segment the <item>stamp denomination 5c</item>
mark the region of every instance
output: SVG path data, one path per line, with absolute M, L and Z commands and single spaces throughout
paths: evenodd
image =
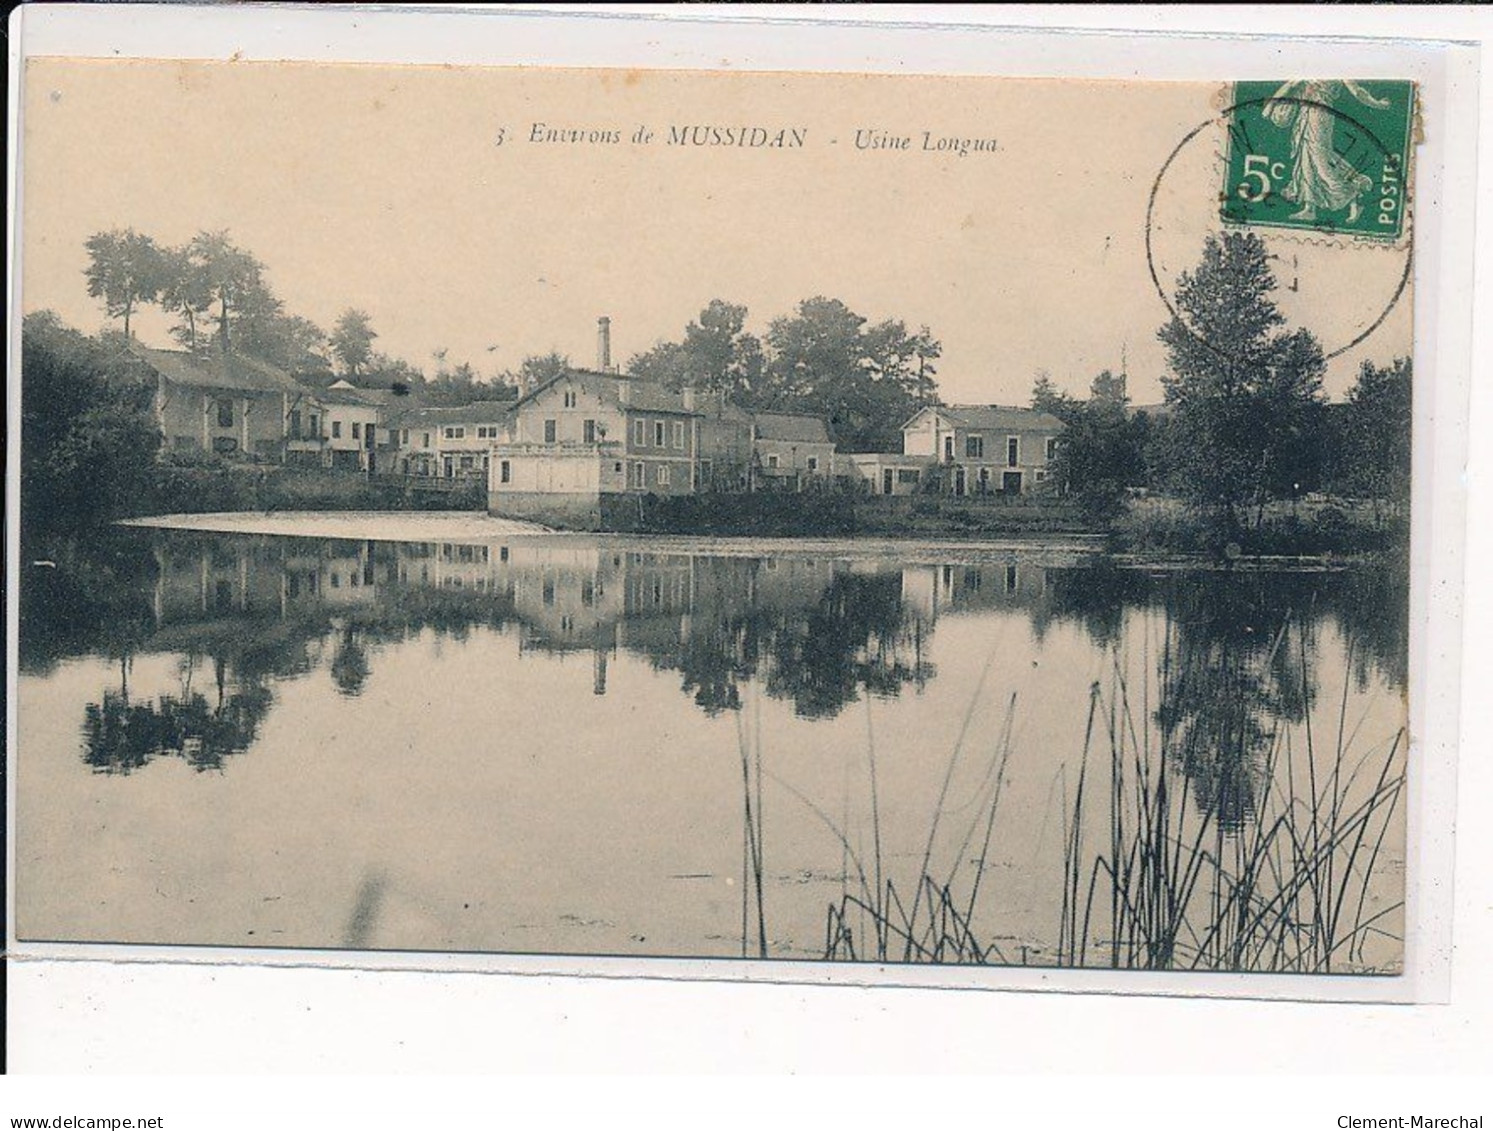
M 1414 85 L 1408 81 L 1328 80 L 1253 81 L 1236 83 L 1228 116 L 1227 171 L 1221 206 L 1222 219 L 1230 224 L 1305 229 L 1396 241 L 1406 229 L 1408 170 L 1413 131 Z

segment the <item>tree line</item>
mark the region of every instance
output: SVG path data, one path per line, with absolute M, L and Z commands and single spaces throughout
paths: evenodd
M 874 324 L 839 300 L 816 295 L 799 303 L 793 314 L 772 319 L 763 338 L 746 331 L 747 307 L 715 298 L 685 328 L 682 340 L 662 342 L 630 359 L 627 372 L 677 389 L 689 385 L 703 391 L 723 393 L 743 408 L 821 415 L 830 424 L 841 451 L 899 451 L 902 424 L 923 404 L 937 403 L 936 366 L 942 346 L 925 325 L 912 332 L 902 320 L 888 319 Z
M 433 352 L 434 374 L 376 349 L 377 332 L 367 311 L 347 307 L 330 331 L 288 310 L 267 281 L 265 264 L 222 231 L 202 231 L 181 246 L 166 246 L 131 228 L 95 233 L 86 241 L 88 294 L 101 300 L 109 317 L 120 319 L 126 339 L 141 307 L 151 303 L 175 317 L 171 335 L 190 352 L 237 351 L 276 365 L 312 385 L 326 385 L 342 376 L 361 386 L 417 396 L 423 403 L 457 405 L 488 399 L 508 399 L 573 367 L 569 357 L 558 352 L 525 356 L 517 368 L 483 376 L 467 361 L 449 365 L 445 348 Z M 800 303 L 794 314 L 773 319 L 763 339 L 745 331 L 747 308 L 718 299 L 710 301 L 677 341 L 661 342 L 627 362 L 628 373 L 678 389 L 690 383 L 702 391 L 719 391 L 744 408 L 800 412 L 826 417 L 846 451 L 896 448 L 902 422 L 920 405 L 936 400 L 935 365 L 942 348 L 926 326 L 911 332 L 900 319 L 871 323 L 838 300 L 815 296 Z
M 1096 376 L 1085 400 L 1064 393 L 1039 376 L 1030 403 L 1061 418 L 1066 425 L 1056 479 L 1093 516 L 1114 516 L 1135 487 L 1180 495 L 1231 530 L 1261 518 L 1268 503 L 1323 491 L 1405 505 L 1410 489 L 1411 361 L 1405 357 L 1382 367 L 1365 362 L 1345 402 L 1329 405 L 1322 385 L 1327 359 L 1310 330 L 1288 328 L 1272 296 L 1276 286 L 1264 240 L 1251 233 L 1232 232 L 1206 239 L 1198 266 L 1179 277 L 1173 316 L 1157 332 L 1168 353 L 1164 408 L 1156 414 L 1136 413 L 1127 405 L 1124 380 L 1107 371 Z M 434 375 L 376 349 L 378 334 L 367 312 L 348 307 L 329 332 L 289 311 L 268 285 L 264 264 L 221 232 L 202 232 L 180 247 L 165 246 L 130 228 L 90 236 L 87 287 L 128 335 L 141 306 L 153 303 L 176 317 L 172 333 L 186 350 L 243 352 L 280 366 L 313 386 L 345 377 L 364 387 L 389 389 L 435 405 L 510 398 L 571 368 L 570 358 L 558 352 L 525 357 L 517 369 L 483 377 L 468 363 L 449 365 L 445 349 L 433 353 Z M 936 374 L 942 345 L 925 325 L 914 330 L 895 318 L 873 323 L 838 300 L 816 295 L 769 323 L 761 337 L 747 330 L 747 307 L 720 299 L 711 300 L 674 340 L 662 341 L 628 359 L 626 372 L 671 388 L 723 394 L 742 408 L 812 414 L 826 418 L 842 451 L 898 451 L 901 425 L 922 405 L 939 402 Z M 54 365 L 76 366 L 83 351 L 74 341 Z
M 1329 404 L 1322 384 L 1327 362 L 1318 340 L 1306 329 L 1289 329 L 1271 296 L 1276 287 L 1264 241 L 1252 233 L 1229 233 L 1206 240 L 1198 267 L 1179 276 L 1174 316 L 1157 332 L 1168 352 L 1164 405 L 1155 414 L 1129 410 L 1123 381 L 1107 371 L 1095 378 L 1086 400 L 1060 392 L 1047 375 L 1039 375 L 1032 390 L 1031 407 L 1057 415 L 1067 425 L 1059 457 L 1058 481 L 1092 513 L 1113 516 L 1133 488 L 1145 488 L 1187 499 L 1229 532 L 1260 521 L 1268 504 L 1320 492 L 1405 506 L 1410 496 L 1412 362 L 1407 356 L 1381 366 L 1365 360 L 1344 402 Z
M 226 231 L 202 231 L 181 246 L 167 246 L 133 229 L 115 229 L 94 234 L 84 243 L 90 260 L 85 272 L 89 295 L 102 301 L 108 317 L 120 319 L 124 337 L 132 336 L 132 320 L 142 307 L 153 304 L 175 318 L 170 332 L 179 346 L 194 353 L 231 352 L 252 356 L 289 372 L 308 385 L 323 387 L 343 377 L 361 386 L 412 395 L 431 405 L 459 405 L 486 399 L 515 398 L 520 374 L 502 372 L 483 377 L 470 363 L 449 364 L 445 348 L 433 353 L 434 373 L 376 349 L 378 334 L 365 310 L 346 308 L 329 332 L 308 318 L 289 312 L 266 279 L 266 265 L 252 253 L 234 243 Z M 552 365 L 554 358 L 530 358 L 524 367 Z

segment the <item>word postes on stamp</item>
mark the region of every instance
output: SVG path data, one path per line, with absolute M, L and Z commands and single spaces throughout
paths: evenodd
M 1229 112 L 1226 176 L 1221 206 L 1222 219 L 1228 224 L 1293 228 L 1396 241 L 1405 230 L 1409 161 L 1412 144 L 1414 85 L 1408 81 L 1332 80 L 1250 81 L 1235 83 Z

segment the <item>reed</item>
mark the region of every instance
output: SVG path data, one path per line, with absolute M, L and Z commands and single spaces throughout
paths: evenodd
M 1346 727 L 1346 673 L 1336 741 L 1323 751 L 1307 711 L 1301 727 L 1279 726 L 1267 735 L 1258 779 L 1263 786 L 1250 819 L 1230 828 L 1221 818 L 1217 797 L 1199 796 L 1189 776 L 1178 772 L 1177 736 L 1162 729 L 1154 743 L 1138 738 L 1128 687 L 1117 671 L 1107 688 L 1091 688 L 1089 737 L 1085 742 L 1065 845 L 1063 905 L 1057 959 L 1058 965 L 1249 972 L 1316 973 L 1365 969 L 1366 946 L 1375 938 L 1399 941 L 1389 925 L 1404 905 L 1400 901 L 1374 911 L 1370 906 L 1370 884 L 1398 815 L 1405 786 L 1405 730 L 1376 747 L 1357 753 Z M 1084 796 L 1091 762 L 1108 754 L 1109 790 L 1097 808 L 1108 823 L 1101 840 L 1093 834 L 1094 804 Z M 1274 647 L 1289 647 L 1284 628 Z M 1304 638 L 1301 678 L 1306 679 Z
M 887 873 L 881 839 L 874 736 L 867 707 L 868 767 L 874 848 L 868 868 L 840 829 L 799 793 L 839 840 L 858 883 L 827 908 L 825 956 L 829 960 L 973 964 L 1008 961 L 996 942 L 981 937 L 974 925 L 996 828 L 1003 782 L 1011 753 L 1016 696 L 1010 696 L 995 742 L 980 752 L 970 752 L 973 723 L 993 662 L 993 655 L 982 673 L 977 692 L 968 707 L 944 772 L 917 875 L 906 887 Z M 935 845 L 949 818 L 948 797 L 957 773 L 972 763 L 978 775 L 967 824 L 955 827 L 956 848 L 945 867 L 934 865 Z
M 1406 731 L 1362 751 L 1346 723 L 1351 647 L 1334 739 L 1324 746 L 1312 725 L 1306 639 L 1286 624 L 1263 659 L 1268 666 L 1299 646 L 1298 686 L 1287 690 L 1308 706 L 1296 723 L 1278 721 L 1258 736 L 1242 725 L 1260 691 L 1246 680 L 1209 683 L 1244 698 L 1220 708 L 1228 726 L 1181 728 L 1158 706 L 1187 691 L 1177 681 L 1197 677 L 1167 646 L 1156 663 L 1163 682 L 1155 699 L 1148 679 L 1134 702 L 1116 650 L 1108 682 L 1092 685 L 1072 796 L 1064 808 L 1062 884 L 1055 962 L 1057 966 L 1249 972 L 1324 973 L 1395 968 L 1399 947 L 1372 961 L 1372 941 L 1399 942 L 1394 924 L 1403 902 L 1373 907 L 1370 887 L 1400 816 L 1405 786 Z M 1028 948 L 1009 958 L 994 941 L 985 872 L 996 831 L 1017 703 L 1012 695 L 993 742 L 976 751 L 971 726 L 984 689 L 984 675 L 947 763 L 918 870 L 910 880 L 892 877 L 883 858 L 874 737 L 868 718 L 868 774 L 872 813 L 872 856 L 864 860 L 841 829 L 806 796 L 779 782 L 814 812 L 840 842 L 849 878 L 845 891 L 827 908 L 824 958 L 845 961 L 972 964 L 1028 962 Z M 1245 763 L 1255 788 L 1248 814 L 1231 816 L 1220 789 L 1203 790 L 1185 768 L 1202 757 Z M 984 763 L 968 826 L 956 831 L 958 849 L 942 867 L 935 864 L 934 841 L 948 831 L 950 782 L 975 759 Z

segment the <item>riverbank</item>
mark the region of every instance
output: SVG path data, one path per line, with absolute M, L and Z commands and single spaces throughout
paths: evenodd
M 1209 558 L 1225 562 L 1294 560 L 1324 562 L 1403 551 L 1409 544 L 1409 518 L 1370 503 L 1342 500 L 1270 504 L 1243 523 L 1231 526 L 1220 522 L 1218 516 L 1195 510 L 1176 499 L 1139 499 L 1111 523 L 1107 531 L 1112 553 L 1137 560 L 1164 560 L 1168 558 Z
M 610 533 L 653 540 L 678 538 L 986 545 L 1008 546 L 1034 542 L 1068 541 L 1146 567 L 1165 568 L 1169 561 L 1233 566 L 1297 564 L 1306 568 L 1330 568 L 1346 559 L 1401 551 L 1408 543 L 1408 517 L 1368 503 L 1339 500 L 1272 504 L 1232 527 L 1173 498 L 1135 499 L 1110 522 L 1095 521 L 1069 501 L 1042 497 L 872 497 L 834 492 L 787 494 L 767 493 L 628 498 L 624 521 L 606 523 Z M 245 465 L 206 460 L 162 463 L 156 470 L 154 489 L 140 499 L 136 516 L 159 515 L 178 522 L 186 515 L 202 515 L 208 524 L 183 528 L 269 533 L 295 529 L 306 514 L 347 513 L 351 536 L 389 541 L 381 515 L 408 513 L 460 515 L 466 524 L 440 528 L 473 532 L 441 537 L 499 537 L 522 531 L 560 529 L 560 523 L 538 524 L 519 519 L 487 518 L 479 483 L 459 490 L 425 491 L 405 479 L 311 469 Z

